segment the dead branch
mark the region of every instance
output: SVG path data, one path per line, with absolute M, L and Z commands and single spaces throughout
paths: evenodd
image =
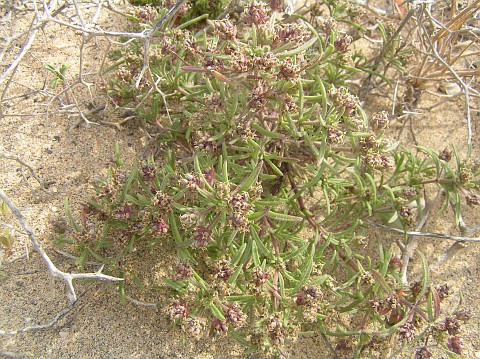
M 43 190 L 45 188 L 45 184 L 36 173 L 34 169 L 17 156 L 0 150 L 0 158 L 4 158 L 13 160 L 24 166 L 29 170 L 31 174 L 40 185 Z
M 94 279 L 112 281 L 122 281 L 124 279 L 102 274 L 103 264 L 96 273 L 67 273 L 58 269 L 51 260 L 42 247 L 39 241 L 34 234 L 32 229 L 27 225 L 24 216 L 16 206 L 9 199 L 1 189 L 0 192 L 0 198 L 5 202 L 12 212 L 14 214 L 29 237 L 34 246 L 35 250 L 39 253 L 46 264 L 51 274 L 54 276 L 62 278 L 66 282 L 75 302 L 77 299 L 73 284 L 73 279 Z
M 454 236 L 440 233 L 430 232 L 406 231 L 399 229 L 391 227 L 375 222 L 367 220 L 366 223 L 372 226 L 380 228 L 388 231 L 410 236 L 425 237 L 431 237 L 443 239 L 453 240 L 459 242 L 480 242 L 480 237 L 472 237 Z
M 34 331 L 46 330 L 54 326 L 57 322 L 71 311 L 75 306 L 79 302 L 75 301 L 58 313 L 55 316 L 50 322 L 44 324 L 25 327 L 21 329 L 10 331 L 0 331 L 0 336 L 12 336 L 16 335 L 20 333 L 24 333 Z

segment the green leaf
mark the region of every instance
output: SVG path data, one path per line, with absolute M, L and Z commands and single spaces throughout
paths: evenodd
M 309 245 L 310 247 L 310 251 L 307 257 L 306 255 L 305 261 L 301 269 L 301 273 L 303 273 L 300 279 L 296 285 L 293 291 L 294 292 L 298 292 L 301 288 L 308 280 L 312 271 L 313 267 L 313 262 L 315 254 L 316 249 L 316 245 L 318 241 L 318 234 L 317 232 L 315 240 L 311 241 Z
M 421 259 L 422 265 L 422 278 L 420 290 L 417 296 L 418 301 L 419 300 L 423 300 L 422 299 L 429 288 L 430 279 L 429 278 L 429 272 L 428 263 L 426 258 L 423 253 L 417 250 L 416 252 L 418 253 Z
M 185 288 L 176 282 L 171 280 L 167 278 L 162 277 L 161 280 L 169 287 L 180 293 L 184 293 L 186 292 Z
M 231 265 L 234 266 L 236 265 L 241 258 L 247 246 L 247 243 L 244 242 L 236 252 L 234 256 L 231 260 Z
M 299 222 L 303 221 L 303 218 L 301 217 L 285 214 L 271 211 L 270 211 L 268 212 L 267 213 L 267 217 L 269 217 L 269 218 L 281 221 L 294 222 Z
M 308 49 L 318 40 L 316 37 L 312 37 L 312 38 L 300 46 L 292 50 L 283 52 L 284 53 L 280 53 L 276 56 L 279 58 L 291 57 L 300 53 Z
M 260 267 L 261 262 L 260 259 L 256 244 L 256 243 L 251 237 L 250 239 L 252 242 L 252 257 L 254 264 L 256 267 Z
M 79 233 L 83 232 L 82 231 L 80 227 L 74 219 L 71 213 L 68 200 L 68 196 L 64 201 L 64 207 L 66 212 L 67 218 L 68 218 L 70 223 L 75 231 L 75 232 Z
M 209 306 L 210 306 L 210 309 L 214 317 L 215 317 L 221 320 L 221 321 L 225 321 L 225 318 L 222 311 L 212 302 L 211 302 Z
M 263 166 L 263 160 L 260 160 L 249 176 L 244 179 L 234 192 L 235 193 L 247 192 L 257 180 Z
M 121 302 L 124 306 L 126 304 L 125 285 L 125 280 L 122 280 L 118 282 L 118 288 L 121 300 Z M 119 273 L 118 277 L 124 279 L 125 277 L 125 273 L 122 269 Z
M 268 130 L 259 125 L 259 124 L 255 122 L 251 124 L 251 126 L 254 130 L 258 132 L 262 135 L 268 138 L 281 139 L 282 139 L 285 137 L 284 135 L 277 132 L 271 131 Z

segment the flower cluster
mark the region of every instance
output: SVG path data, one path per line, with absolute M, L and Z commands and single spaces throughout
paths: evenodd
M 231 224 L 240 231 L 245 232 L 248 228 L 249 220 L 245 217 L 249 212 L 251 207 L 249 203 L 249 197 L 247 192 L 242 192 L 231 196 L 227 199 L 232 209 Z

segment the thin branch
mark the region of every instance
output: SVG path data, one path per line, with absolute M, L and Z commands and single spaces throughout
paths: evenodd
M 66 308 L 60 312 L 49 322 L 45 324 L 37 325 L 29 327 L 26 327 L 21 329 L 8 332 L 4 331 L 0 331 L 0 336 L 11 336 L 16 335 L 20 333 L 24 333 L 34 331 L 46 330 L 54 326 L 58 321 L 72 310 L 77 302 L 76 300 L 75 302 L 73 302 Z
M 17 156 L 9 153 L 8 152 L 0 151 L 0 158 L 4 158 L 13 160 L 24 166 L 29 170 L 31 174 L 40 185 L 43 190 L 45 187 L 45 182 L 42 180 L 40 178 L 36 173 L 34 169 Z
M 95 273 L 67 273 L 60 270 L 56 267 L 43 249 L 39 241 L 34 234 L 31 228 L 26 224 L 24 216 L 16 206 L 9 199 L 1 189 L 0 191 L 0 198 L 5 202 L 22 226 L 24 230 L 28 235 L 36 250 L 41 256 L 45 262 L 51 274 L 54 276 L 62 278 L 66 283 L 75 301 L 77 300 L 73 284 L 73 279 L 94 279 L 112 281 L 122 281 L 125 279 L 102 274 L 103 266 Z
M 470 237 L 454 236 L 440 233 L 430 232 L 408 231 L 403 230 L 391 227 L 375 222 L 368 220 L 364 222 L 372 226 L 377 227 L 388 231 L 397 233 L 405 235 L 421 237 L 432 237 L 436 238 L 453 240 L 459 242 L 480 242 L 480 237 Z
M 468 133 L 468 145 L 472 145 L 472 135 L 473 135 L 471 115 L 470 108 L 470 100 L 469 87 L 460 77 L 457 73 L 440 55 L 436 49 L 436 46 L 434 45 L 430 36 L 426 36 L 425 38 L 429 45 L 430 49 L 437 60 L 442 63 L 445 67 L 452 75 L 462 87 L 464 91 L 466 106 L 466 114 Z M 433 17 L 430 12 L 431 11 L 425 10 L 430 19 L 433 21 Z M 423 23 L 419 23 L 426 34 L 428 33 L 424 27 Z

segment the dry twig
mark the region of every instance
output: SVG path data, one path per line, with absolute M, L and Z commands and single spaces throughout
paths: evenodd
M 29 237 L 34 246 L 35 250 L 39 253 L 46 264 L 51 274 L 54 276 L 62 278 L 66 283 L 73 297 L 74 302 L 77 298 L 73 284 L 73 279 L 94 279 L 112 281 L 121 281 L 124 279 L 102 274 L 103 266 L 95 273 L 67 273 L 60 270 L 56 267 L 44 250 L 30 227 L 26 223 L 24 216 L 16 206 L 9 199 L 1 189 L 0 191 L 0 198 L 5 202 L 12 212 L 14 214 Z

